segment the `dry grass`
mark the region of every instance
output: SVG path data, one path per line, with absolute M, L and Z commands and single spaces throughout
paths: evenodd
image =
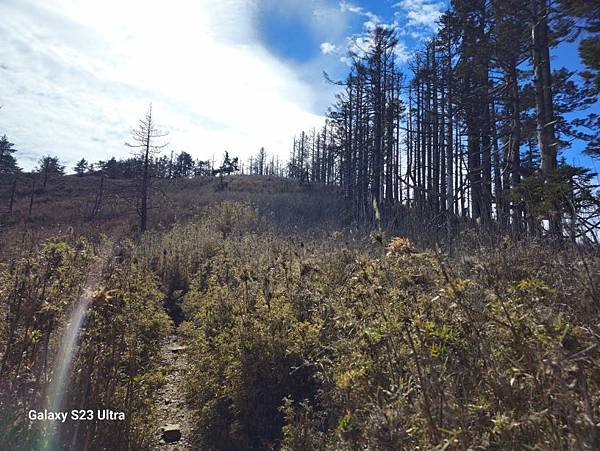
M 20 190 L 15 215 L 3 218 L 0 255 L 0 291 L 8 301 L 0 307 L 0 350 L 9 370 L 0 406 L 13 416 L 0 426 L 29 445 L 37 440 L 9 395 L 29 379 L 37 384 L 49 376 L 45 356 L 52 360 L 57 328 L 63 323 L 101 233 L 123 235 L 121 249 L 106 275 L 83 340 L 86 353 L 79 356 L 73 403 L 111 403 L 131 410 L 132 429 L 117 431 L 133 450 L 150 440 L 155 390 L 162 382 L 157 350 L 168 325 L 162 304 L 179 320 L 192 363 L 187 374 L 187 395 L 195 427 L 195 446 L 201 449 L 350 449 L 598 449 L 600 445 L 600 256 L 597 248 L 564 244 L 485 239 L 469 230 L 457 237 L 451 255 L 438 249 L 425 228 L 399 210 L 398 225 L 423 238 L 397 237 L 385 226 L 372 233 L 352 226 L 338 192 L 327 188 L 302 186 L 282 179 L 236 176 L 227 178 L 224 190 L 214 177 L 155 183 L 149 233 L 137 236 L 134 183 L 120 180 L 107 180 L 105 208 L 93 222 L 84 213 L 93 201 L 98 179 L 67 177 L 52 181 L 46 192 L 39 192 L 31 220 L 22 216 L 28 207 L 28 190 Z M 107 425 L 90 425 L 83 446 L 96 442 L 109 449 L 115 436 Z M 29 399 L 40 400 L 34 389 Z

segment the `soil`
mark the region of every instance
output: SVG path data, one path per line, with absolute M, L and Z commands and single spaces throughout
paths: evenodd
M 190 410 L 187 405 L 185 395 L 185 382 L 184 377 L 188 367 L 186 348 L 179 343 L 179 339 L 176 333 L 169 336 L 163 345 L 162 352 L 162 362 L 167 372 L 167 381 L 160 391 L 158 398 L 158 411 L 159 429 L 156 433 L 156 450 L 191 450 L 191 438 L 192 424 Z M 164 430 L 169 429 L 168 436 L 179 435 L 173 432 L 178 428 L 182 436 L 177 440 L 167 444 L 165 440 Z

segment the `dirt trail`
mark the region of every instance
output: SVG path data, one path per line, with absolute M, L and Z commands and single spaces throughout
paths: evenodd
M 179 342 L 178 335 L 174 334 L 168 337 L 162 348 L 162 362 L 167 370 L 167 381 L 159 393 L 157 407 L 158 411 L 159 429 L 156 434 L 156 450 L 191 450 L 190 440 L 192 424 L 190 410 L 187 405 L 185 395 L 184 375 L 188 368 L 186 349 Z

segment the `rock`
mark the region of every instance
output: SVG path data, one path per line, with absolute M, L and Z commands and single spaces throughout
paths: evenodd
M 167 398 L 164 400 L 164 404 L 167 405 L 169 405 L 171 403 L 171 399 Z
M 186 347 L 179 345 L 174 345 L 170 347 L 169 346 L 169 350 L 175 354 L 186 349 Z
M 173 443 L 179 441 L 181 438 L 181 429 L 179 424 L 168 424 L 162 427 L 162 433 L 161 438 L 167 443 Z

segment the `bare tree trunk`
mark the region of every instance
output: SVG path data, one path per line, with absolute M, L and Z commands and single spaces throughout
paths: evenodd
M 30 198 L 28 214 L 28 218 L 30 219 L 32 218 L 32 214 L 34 201 L 36 181 L 35 176 L 33 176 L 32 183 Z
M 493 100 L 490 106 L 491 116 L 491 123 L 493 158 L 493 170 L 494 194 L 496 210 L 496 219 L 499 225 L 500 230 L 504 232 L 507 228 L 508 221 L 506 207 L 505 198 L 503 189 L 501 171 L 502 167 L 501 160 L 500 151 L 498 143 L 498 134 L 496 122 L 496 110 Z
M 149 167 L 151 130 L 148 127 L 147 140 L 144 155 L 143 177 L 142 181 L 141 192 L 140 221 L 140 232 L 143 233 L 147 230 L 147 211 L 148 191 L 148 187 Z
M 49 176 L 49 171 L 47 167 L 43 169 L 43 187 L 44 191 L 46 189 Z
M 17 184 L 17 180 L 18 176 L 16 174 L 15 176 L 12 184 L 11 191 L 9 205 L 9 214 L 12 215 L 13 211 L 14 201 L 16 190 Z
M 510 164 L 511 184 L 513 190 L 520 184 L 521 176 L 521 163 L 520 156 L 521 134 L 520 107 L 520 96 L 517 76 L 516 61 L 513 60 L 510 66 L 509 77 L 509 81 L 511 88 L 510 105 L 511 117 L 511 128 L 508 163 Z M 522 227 L 522 210 L 521 205 L 515 202 L 513 206 L 512 219 L 512 227 L 514 236 L 519 237 Z
M 549 8 L 546 0 L 532 0 L 532 60 L 534 68 L 534 83 L 536 110 L 537 136 L 541 157 L 541 174 L 546 179 L 557 167 L 557 144 L 555 136 L 554 116 L 549 46 L 548 25 Z M 560 234 L 560 213 L 551 211 L 549 219 L 550 233 L 556 236 Z
M 532 0 L 533 11 L 532 38 L 532 58 L 534 69 L 534 82 L 536 106 L 537 133 L 541 156 L 541 170 L 544 175 L 550 174 L 557 166 L 557 159 L 554 126 L 553 100 L 551 86 L 551 75 L 547 18 L 548 12 L 548 7 L 545 0 Z
M 433 211 L 436 215 L 440 210 L 440 156 L 439 133 L 438 89 L 439 91 L 438 81 L 435 40 L 433 40 L 431 46 L 431 85 L 432 107 L 432 114 L 430 115 L 432 123 L 431 134 L 431 160 L 429 163 L 432 167 L 431 173 L 432 183 L 431 189 L 433 197 L 432 202 Z
M 400 138 L 401 116 L 400 111 L 396 111 L 396 121 L 395 125 L 396 129 L 395 140 L 395 176 L 394 187 L 395 197 L 401 205 L 403 201 L 402 186 L 401 176 L 402 172 L 402 168 L 400 146 Z M 400 98 L 401 92 L 402 74 L 399 72 L 396 86 L 398 99 Z
M 372 179 L 372 195 L 376 202 L 378 207 L 381 208 L 381 192 L 382 148 L 382 97 L 381 74 L 382 70 L 381 65 L 381 49 L 377 49 L 378 53 L 376 56 L 375 66 L 373 76 L 373 90 L 374 126 L 374 137 Z
M 104 171 L 101 171 L 101 177 L 99 187 L 96 196 L 95 203 L 90 216 L 91 219 L 95 218 L 96 216 L 99 212 L 102 205 L 103 200 L 104 184 L 104 180 L 105 176 Z
M 452 62 L 452 51 L 450 37 L 449 37 L 447 45 L 447 58 L 446 62 L 447 68 L 446 74 L 448 87 L 447 100 L 447 118 L 448 116 L 447 131 L 446 168 L 447 172 L 446 177 L 447 181 L 446 192 L 446 209 L 448 213 L 447 227 L 449 236 L 452 233 L 450 217 L 454 212 L 454 204 L 453 161 L 453 103 Z
M 410 185 L 415 186 L 415 178 L 413 172 L 413 121 L 412 98 L 412 87 L 410 83 L 408 97 L 409 101 L 408 106 L 407 129 L 407 136 L 406 141 L 407 145 L 407 149 L 406 188 L 406 192 L 407 206 L 411 207 L 411 198 Z M 412 198 L 414 198 L 414 187 L 413 190 L 413 194 Z

